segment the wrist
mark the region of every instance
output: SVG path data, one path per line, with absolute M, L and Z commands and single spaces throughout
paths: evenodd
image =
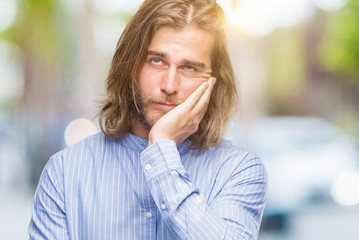
M 157 134 L 156 134 L 151 131 L 150 131 L 148 139 L 148 146 L 149 146 L 157 142 L 158 141 L 167 139 L 171 139 L 168 137 L 164 136 Z
M 170 140 L 176 143 L 176 145 L 178 145 L 182 143 L 183 141 L 180 140 L 180 139 L 173 136 L 166 135 L 163 131 L 159 131 L 155 132 L 151 130 L 148 137 L 148 146 L 149 146 L 159 141 L 168 140 Z

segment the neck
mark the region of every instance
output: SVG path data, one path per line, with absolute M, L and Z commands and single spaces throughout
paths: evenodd
M 139 119 L 138 115 L 136 115 L 132 122 L 132 126 L 130 132 L 130 133 L 138 137 L 148 140 L 149 132 L 149 130 L 143 125 Z

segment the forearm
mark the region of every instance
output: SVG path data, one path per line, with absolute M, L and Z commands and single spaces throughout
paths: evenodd
M 173 176 L 170 172 L 169 174 L 165 174 L 164 179 L 153 180 L 148 182 L 149 186 L 159 210 L 164 220 L 178 239 L 253 239 L 253 234 L 244 227 L 232 228 L 226 223 L 224 219 L 206 206 L 203 198 L 197 190 L 193 189 L 187 184 L 183 184 L 178 176 Z M 164 185 L 162 182 L 173 183 Z
M 176 234 L 178 239 L 254 239 L 258 232 L 260 217 L 253 216 L 251 212 L 246 210 L 246 202 L 240 207 L 241 196 L 240 192 L 235 192 L 228 194 L 224 193 L 215 200 L 208 202 L 206 199 L 194 185 L 182 165 L 177 149 L 171 145 L 171 141 L 162 141 L 143 152 L 142 163 L 144 167 L 147 181 L 153 197 L 164 220 L 169 228 Z M 259 209 L 259 213 L 264 209 Z M 252 189 L 249 187 L 246 191 Z

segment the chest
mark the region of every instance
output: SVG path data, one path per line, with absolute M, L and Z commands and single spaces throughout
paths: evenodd
M 66 212 L 69 229 L 69 234 L 75 239 L 152 239 L 156 234 L 158 227 L 162 225 L 162 220 L 148 187 L 137 155 L 133 154 L 132 156 L 120 159 L 118 158 L 104 159 L 100 162 L 95 161 L 87 162 L 80 166 L 75 166 L 72 172 L 65 177 L 65 198 Z
M 141 165 L 140 152 L 124 152 L 117 155 L 109 157 L 94 158 L 89 161 L 79 161 L 68 169 L 65 173 L 65 205 L 70 237 L 76 239 L 171 239 L 171 235 L 166 226 L 149 190 Z M 207 199 L 211 196 L 212 186 L 215 181 L 213 168 L 196 162 L 194 158 L 184 158 L 184 166 L 190 178 L 199 189 L 202 195 Z

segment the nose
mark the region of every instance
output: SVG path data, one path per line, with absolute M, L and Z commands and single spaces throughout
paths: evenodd
M 179 84 L 179 74 L 177 73 L 177 69 L 173 68 L 169 68 L 166 72 L 162 77 L 161 84 L 161 90 L 169 95 L 170 95 L 174 94 L 178 92 Z

